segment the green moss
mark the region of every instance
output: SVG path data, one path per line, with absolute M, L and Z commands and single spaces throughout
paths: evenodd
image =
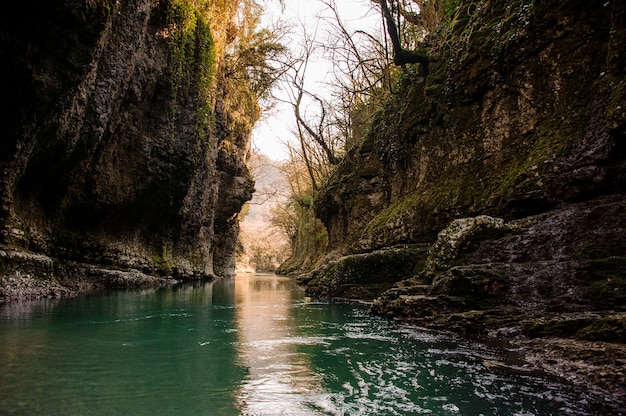
M 621 124 L 626 123 L 626 81 L 621 78 L 620 74 L 615 74 L 611 73 L 606 75 L 598 80 L 594 87 L 604 92 L 607 97 L 605 105 L 606 116 L 610 128 L 615 128 Z
M 379 232 L 383 228 L 400 218 L 411 208 L 416 206 L 421 201 L 421 193 L 415 192 L 405 197 L 404 199 L 397 203 L 393 204 L 379 213 L 370 221 L 365 230 L 365 234 L 373 235 Z
M 335 297 L 365 299 L 373 299 L 392 287 L 394 283 L 411 277 L 424 266 L 426 255 L 426 247 L 418 245 L 408 245 L 380 251 L 343 257 L 320 270 L 307 287 L 307 293 L 314 296 L 331 298 Z
M 523 331 L 527 336 L 534 337 L 561 337 L 566 338 L 575 336 L 577 332 L 591 324 L 593 322 L 593 318 L 576 318 L 574 319 L 560 319 L 538 320 L 528 324 L 523 327 Z
M 159 253 L 155 253 L 153 257 L 153 261 L 155 265 L 157 274 L 164 276 L 172 276 L 172 268 L 168 256 L 167 243 L 164 239 L 161 244 L 161 249 Z
M 559 318 L 538 320 L 528 324 L 523 329 L 525 334 L 532 337 L 551 337 L 574 338 L 591 341 L 616 342 L 626 342 L 626 315 L 619 314 L 602 317 L 584 317 L 568 319 Z
M 576 332 L 576 338 L 584 340 L 610 342 L 626 342 L 626 315 L 615 315 L 613 316 L 605 317 L 596 319 L 590 324 L 581 329 Z
M 119 7 L 119 3 L 112 0 L 99 0 L 96 4 L 97 7 L 104 17 L 108 18 L 110 16 L 114 13 L 116 7 Z
M 433 182 L 426 188 L 420 189 L 409 194 L 399 201 L 382 210 L 372 219 L 364 230 L 363 236 L 375 236 L 400 224 L 413 224 L 419 232 L 427 236 L 433 235 L 449 223 L 450 216 L 454 216 L 454 212 L 463 211 L 467 212 L 467 208 L 478 201 L 488 197 L 492 194 L 485 191 L 480 184 L 475 182 L 472 175 L 458 174 L 453 177 L 442 175 L 441 179 Z
M 208 130 L 214 121 L 214 115 L 211 108 L 210 92 L 212 91 L 214 83 L 214 75 L 216 68 L 216 55 L 215 46 L 208 23 L 200 19 L 197 26 L 196 49 L 195 64 L 198 69 L 199 79 L 199 100 L 197 125 L 199 138 L 205 137 Z
M 326 250 L 328 243 L 328 235 L 326 229 L 323 225 L 320 220 L 316 218 L 312 206 L 312 198 L 304 196 L 301 204 L 295 204 L 295 209 L 298 222 L 297 230 L 293 240 L 292 254 L 280 267 L 279 272 L 282 274 L 297 274 L 306 271 L 313 270 L 319 263 Z
M 216 51 L 207 16 L 189 0 L 173 0 L 170 6 L 167 19 L 171 32 L 170 40 L 172 48 L 171 58 L 173 71 L 171 79 L 171 95 L 172 126 L 175 125 L 179 105 L 179 95 L 183 90 L 188 90 L 195 84 L 198 99 L 196 123 L 199 137 L 204 137 L 213 119 L 210 98 L 216 71 Z

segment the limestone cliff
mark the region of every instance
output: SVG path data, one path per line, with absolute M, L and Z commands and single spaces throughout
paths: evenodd
M 431 38 L 432 60 L 427 79 L 414 68 L 407 68 L 396 90 L 376 117 L 361 144 L 351 149 L 316 200 L 316 211 L 328 229 L 330 249 L 340 254 L 369 252 L 399 245 L 433 243 L 439 232 L 455 219 L 486 214 L 519 224 L 551 211 L 574 210 L 578 203 L 610 205 L 617 215 L 609 218 L 592 217 L 598 232 L 586 240 L 587 250 L 574 239 L 547 237 L 556 247 L 546 250 L 543 260 L 572 258 L 585 262 L 607 257 L 622 263 L 626 244 L 620 212 L 626 189 L 626 76 L 623 52 L 626 46 L 625 7 L 621 2 L 543 2 L 467 1 L 458 3 L 456 13 L 445 28 Z M 566 231 L 575 234 L 579 223 Z M 561 222 L 551 228 L 567 227 Z
M 584 342 L 625 342 L 626 261 L 626 33 L 626 4 L 618 1 L 485 1 L 461 0 L 456 5 L 444 28 L 430 38 L 431 61 L 427 78 L 408 66 L 396 92 L 377 115 L 361 144 L 351 149 L 316 201 L 316 211 L 328 229 L 330 249 L 341 258 L 314 272 L 308 287 L 309 294 L 340 297 L 363 293 L 370 300 L 401 279 L 373 302 L 372 312 L 426 326 L 515 338 L 523 334 L 531 338 L 551 335 L 577 340 L 586 364 L 579 365 L 573 343 L 561 348 L 552 363 L 570 363 L 555 371 L 575 376 L 583 367 L 593 381 L 622 395 L 626 374 L 621 343 L 613 366 L 593 359 L 599 350 L 608 351 L 606 344 L 580 347 Z M 349 260 L 355 255 L 386 258 L 389 252 L 403 247 L 414 252 L 412 266 L 383 263 L 386 271 L 373 274 L 370 267 L 350 268 L 349 275 L 335 273 L 359 262 Z M 547 354 L 546 344 L 538 344 L 537 351 Z
M 0 43 L 2 62 L 0 69 L 1 119 L 0 164 L 0 259 L 1 297 L 63 295 L 83 286 L 150 284 L 162 277 L 194 279 L 234 273 L 234 248 L 237 236 L 237 213 L 253 191 L 253 182 L 245 164 L 249 145 L 250 127 L 258 115 L 258 108 L 248 112 L 227 96 L 222 63 L 226 46 L 232 39 L 232 19 L 238 2 L 192 2 L 183 0 L 122 0 L 86 1 L 65 0 L 53 2 L 27 1 L 1 5 Z

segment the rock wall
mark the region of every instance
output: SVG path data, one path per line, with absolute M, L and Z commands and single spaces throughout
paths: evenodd
M 226 44 L 230 40 L 229 26 L 238 2 L 218 3 L 207 1 L 202 12 L 185 0 L 133 0 L 90 2 L 65 0 L 57 2 L 28 1 L 1 6 L 0 44 L 2 60 L 0 82 L 2 94 L 0 130 L 3 135 L 0 145 L 0 234 L 2 295 L 14 299 L 7 279 L 26 274 L 38 278 L 42 286 L 70 287 L 75 280 L 94 281 L 92 269 L 128 271 L 149 276 L 194 279 L 234 273 L 234 248 L 237 237 L 237 212 L 253 191 L 253 182 L 245 164 L 249 145 L 250 127 L 259 112 L 243 112 L 225 94 L 221 64 Z M 37 272 L 12 259 L 25 256 L 53 264 Z
M 626 373 L 625 353 L 626 289 L 626 73 L 626 4 L 618 1 L 485 1 L 461 0 L 443 29 L 430 37 L 432 57 L 427 78 L 409 66 L 394 93 L 372 123 L 361 144 L 350 151 L 316 200 L 316 213 L 328 228 L 331 258 L 340 258 L 307 276 L 307 293 L 344 297 L 367 292 L 365 298 L 375 298 L 371 312 L 423 326 L 508 339 L 530 359 L 529 363 L 584 385 L 598 387 L 623 413 Z M 340 275 L 335 274 L 368 252 L 375 257 L 392 247 L 414 247 L 422 243 L 430 246 L 399 266 L 387 263 L 374 273 L 367 264 Z M 369 289 L 393 279 L 399 280 L 391 289 L 375 294 Z
M 624 8 L 621 2 L 545 1 L 539 2 L 459 1 L 455 22 L 432 39 L 433 59 L 428 77 L 424 79 L 415 68 L 408 68 L 395 93 L 377 117 L 362 144 L 351 150 L 318 199 L 316 206 L 319 216 L 328 228 L 331 248 L 347 253 L 364 251 L 405 243 L 434 241 L 436 234 L 455 218 L 487 214 L 511 219 L 546 211 L 564 202 L 587 200 L 599 195 L 625 192 L 625 169 L 626 90 L 623 50 L 625 45 Z
M 394 93 L 376 117 L 361 144 L 351 149 L 316 200 L 316 212 L 328 229 L 330 249 L 336 257 L 408 244 L 434 243 L 438 233 L 456 219 L 489 215 L 509 222 L 608 196 L 622 199 L 626 190 L 626 64 L 622 52 L 626 44 L 626 6 L 618 2 L 541 2 L 469 1 L 460 2 L 448 24 L 431 38 L 432 60 L 427 78 L 415 68 L 407 68 Z M 597 235 L 595 242 L 605 250 L 586 257 L 623 258 L 624 236 Z M 554 246 L 549 252 L 564 252 L 569 240 L 546 237 Z M 615 218 L 615 225 L 619 230 L 621 218 Z M 616 237 L 613 247 L 606 239 Z

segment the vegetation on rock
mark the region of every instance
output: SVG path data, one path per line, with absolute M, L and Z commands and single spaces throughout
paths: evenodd
M 370 120 L 365 124 L 356 124 L 346 142 L 345 154 L 314 195 L 313 208 L 328 231 L 328 253 L 315 270 L 301 276 L 312 295 L 370 298 L 370 285 L 385 282 L 385 266 L 359 272 L 351 266 L 370 255 L 399 245 L 430 244 L 430 258 L 402 265 L 422 268 L 403 272 L 406 276 L 373 302 L 372 312 L 434 328 L 507 336 L 570 337 L 570 347 L 588 351 L 590 342 L 623 342 L 625 238 L 623 214 L 626 188 L 626 109 L 624 57 L 617 52 L 626 48 L 626 6 L 620 2 L 466 0 L 422 2 L 377 0 L 390 26 L 410 29 L 398 34 L 403 50 L 427 50 L 428 71 L 409 63 L 399 72 L 377 72 L 385 82 L 382 95 L 372 87 L 372 102 L 354 100 L 347 121 Z M 410 4 L 432 5 L 436 24 L 423 26 Z M 620 387 L 586 375 L 614 393 L 624 395 Z M 613 371 L 624 374 L 621 360 Z M 558 348 L 555 343 L 544 342 L 546 348 Z
M 2 66 L 0 88 L 7 101 L 3 102 L 2 128 L 5 133 L 0 156 L 1 184 L 0 244 L 7 253 L 31 253 L 54 262 L 54 273 L 37 276 L 54 287 L 68 287 L 68 293 L 75 293 L 72 274 L 81 274 L 113 286 L 123 278 L 109 278 L 111 269 L 136 282 L 150 281 L 161 285 L 161 275 L 185 279 L 207 278 L 234 273 L 234 255 L 238 229 L 237 214 L 255 187 L 246 165 L 252 126 L 259 116 L 259 101 L 273 82 L 275 70 L 271 59 L 282 48 L 271 34 L 258 29 L 259 16 L 245 16 L 260 9 L 253 0 L 222 2 L 199 0 L 89 2 L 82 4 L 71 0 L 36 6 L 34 13 L 7 11 L 2 16 L 14 16 L 0 30 L 3 58 L 12 64 Z M 16 276 L 23 266 L 13 254 L 3 257 L 3 276 Z M 20 297 L 7 286 L 4 298 Z M 24 289 L 22 297 L 46 291 Z M 51 297 L 66 292 L 50 289 Z

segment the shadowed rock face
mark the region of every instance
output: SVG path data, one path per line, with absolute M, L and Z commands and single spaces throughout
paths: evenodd
M 489 7 L 479 7 L 480 2 L 467 0 L 459 4 L 459 10 L 474 10 L 442 35 L 445 39 L 433 38 L 433 59 L 427 79 L 410 67 L 398 85 L 398 90 L 377 115 L 362 143 L 351 150 L 316 201 L 317 214 L 328 228 L 330 250 L 358 252 L 407 243 L 434 241 L 437 233 L 455 219 L 487 214 L 507 220 L 543 212 L 565 202 L 585 200 L 601 195 L 624 192 L 626 188 L 625 164 L 626 90 L 623 56 L 617 52 L 625 47 L 624 6 L 618 2 L 532 2 L 489 1 Z
M 181 38 L 175 29 L 184 27 L 182 17 L 173 12 L 173 3 L 142 0 L 83 2 L 68 0 L 57 2 L 20 2 L 17 11 L 2 10 L 0 89 L 2 95 L 0 157 L 0 243 L 5 252 L 19 251 L 52 257 L 57 265 L 73 262 L 107 268 L 136 269 L 146 274 L 191 278 L 203 278 L 233 273 L 234 248 L 237 237 L 237 212 L 253 191 L 253 182 L 245 164 L 249 142 L 249 129 L 230 129 L 237 121 L 231 113 L 232 104 L 224 104 L 216 45 L 224 40 L 227 22 L 206 24 L 202 18 L 195 16 L 192 34 Z M 19 271 L 19 265 L 9 255 L 2 257 L 0 269 L 5 277 Z M 250 118 L 242 124 L 253 124 L 255 115 L 237 116 Z M 65 279 L 60 273 L 52 278 Z

